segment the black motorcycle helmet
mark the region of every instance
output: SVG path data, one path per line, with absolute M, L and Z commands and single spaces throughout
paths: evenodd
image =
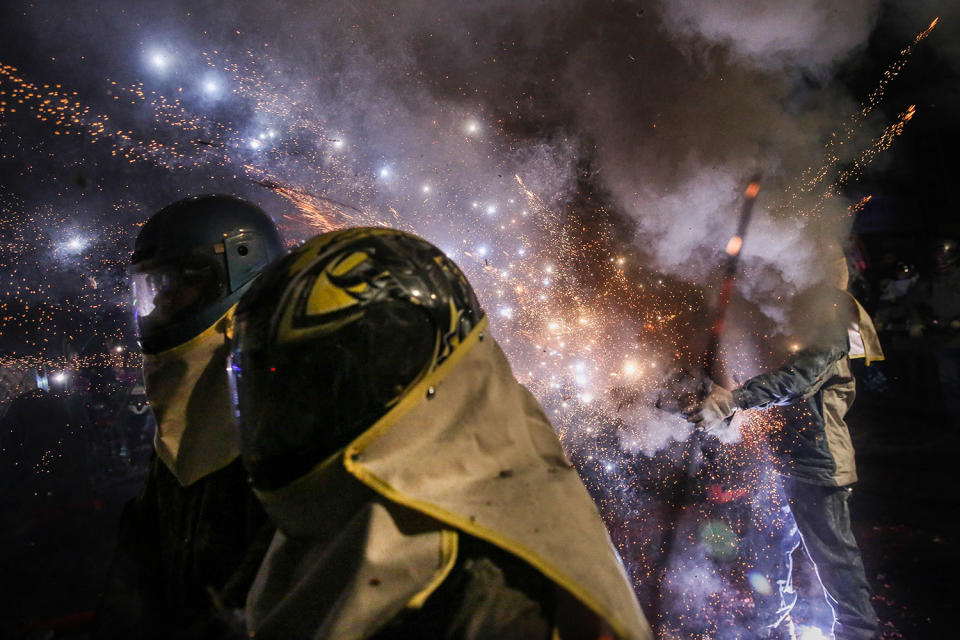
M 144 353 L 151 354 L 167 350 L 188 341 L 209 327 L 238 301 L 261 270 L 284 251 L 278 230 L 268 215 L 255 205 L 233 196 L 221 195 L 205 195 L 186 198 L 164 208 L 152 216 L 143 226 L 135 242 L 131 272 L 137 323 Z
M 382 417 L 414 386 L 448 357 L 484 316 L 469 282 L 457 266 L 438 249 L 417 236 L 386 228 L 355 228 L 319 235 L 269 267 L 237 306 L 230 372 L 243 461 L 256 488 L 271 490 L 288 484 L 340 449 Z

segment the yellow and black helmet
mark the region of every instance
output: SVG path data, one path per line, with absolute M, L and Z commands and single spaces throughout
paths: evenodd
M 348 443 L 391 409 L 407 391 L 451 354 L 484 316 L 471 286 L 459 268 L 436 247 L 414 235 L 386 228 L 352 228 L 316 236 L 268 268 L 243 298 L 236 311 L 234 348 L 230 368 L 243 459 L 255 487 L 275 490 L 308 472 L 314 465 Z

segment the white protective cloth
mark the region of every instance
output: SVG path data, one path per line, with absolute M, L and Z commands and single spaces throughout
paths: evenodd
M 154 446 L 158 456 L 184 487 L 227 465 L 239 456 L 239 447 L 233 425 L 226 368 L 229 351 L 229 333 L 232 329 L 233 308 L 202 333 L 184 344 L 156 354 L 144 354 L 144 378 L 146 394 L 157 423 Z
M 617 638 L 645 640 L 653 636 L 595 507 L 536 400 L 513 376 L 505 356 L 492 338 L 482 336 L 487 328 L 484 320 L 443 364 L 410 391 L 392 410 L 338 454 L 286 488 L 258 494 L 279 530 L 247 600 L 248 629 L 260 637 L 362 638 L 404 607 L 417 607 L 440 585 L 455 561 L 456 531 L 472 534 L 524 560 L 572 596 Z M 309 616 L 311 633 L 303 636 L 297 617 Z M 374 586 L 368 576 L 379 576 Z

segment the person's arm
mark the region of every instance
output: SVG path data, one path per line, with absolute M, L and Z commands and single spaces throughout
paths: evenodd
M 788 405 L 814 394 L 829 376 L 833 365 L 847 355 L 848 346 L 837 344 L 826 348 L 810 349 L 799 352 L 786 364 L 778 370 L 753 377 L 733 391 L 733 401 L 739 408 L 746 409 Z

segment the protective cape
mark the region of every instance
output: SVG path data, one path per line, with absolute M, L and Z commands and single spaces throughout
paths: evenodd
M 146 393 L 157 423 L 153 445 L 159 457 L 183 487 L 189 486 L 201 478 L 226 466 L 239 456 L 239 448 L 233 426 L 226 369 L 234 306 L 200 335 L 172 349 L 155 354 L 144 354 L 144 378 Z
M 279 529 L 247 599 L 248 629 L 261 637 L 357 638 L 368 635 L 404 608 L 421 606 L 447 575 L 456 558 L 457 531 L 465 532 L 499 547 L 529 563 L 580 602 L 621 639 L 648 639 L 653 637 L 597 511 L 536 400 L 513 376 L 507 360 L 495 341 L 487 336 L 484 320 L 443 364 L 414 387 L 392 410 L 339 453 L 307 475 L 280 490 L 258 494 Z

